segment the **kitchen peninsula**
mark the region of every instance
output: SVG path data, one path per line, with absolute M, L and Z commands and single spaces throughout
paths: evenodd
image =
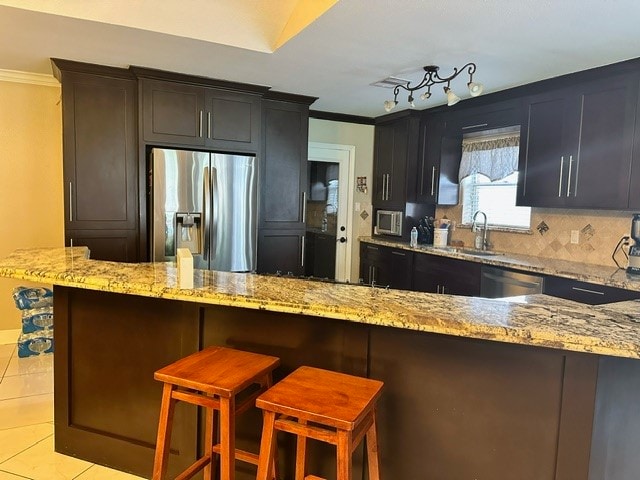
M 329 284 L 279 277 L 196 270 L 193 289 L 179 290 L 175 266 L 166 263 L 128 264 L 89 260 L 85 248 L 21 250 L 0 261 L 0 276 L 53 284 L 55 304 L 55 422 L 57 451 L 143 475 L 150 475 L 161 386 L 152 380 L 154 370 L 207 345 L 220 344 L 278 356 L 282 359 L 282 376 L 302 363 L 381 379 L 387 384 L 380 407 L 381 460 L 384 478 L 456 479 L 461 478 L 517 478 L 521 480 L 624 479 L 640 477 L 640 416 L 636 405 L 640 390 L 640 303 L 631 302 L 593 307 L 540 295 L 506 301 Z M 186 407 L 178 410 L 172 448 L 174 469 L 190 462 L 198 448 L 198 412 Z M 239 442 L 255 449 L 261 420 L 251 412 L 239 425 Z M 290 445 L 283 443 L 283 476 L 291 477 Z M 318 474 L 332 470 L 330 465 L 318 460 Z

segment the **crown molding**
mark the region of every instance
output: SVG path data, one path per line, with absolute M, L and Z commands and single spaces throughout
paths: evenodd
M 18 83 L 22 83 L 54 87 L 60 87 L 60 83 L 51 75 L 9 70 L 0 69 L 0 81 L 4 81 Z

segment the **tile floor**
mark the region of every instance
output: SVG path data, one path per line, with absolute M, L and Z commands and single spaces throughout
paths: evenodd
M 18 480 L 22 479 L 43 480 L 133 480 L 141 478 L 54 452 L 53 403 L 53 354 L 24 358 L 17 357 L 16 341 L 20 330 L 0 331 L 0 480 Z

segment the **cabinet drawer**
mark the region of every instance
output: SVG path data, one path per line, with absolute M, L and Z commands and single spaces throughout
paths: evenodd
M 640 298 L 640 292 L 633 291 L 622 289 L 557 277 L 546 277 L 544 284 L 544 293 L 553 296 L 592 305 L 596 305 L 636 299 Z

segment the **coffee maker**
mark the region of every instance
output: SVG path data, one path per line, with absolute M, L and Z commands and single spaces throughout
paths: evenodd
M 640 212 L 633 215 L 631 227 L 630 236 L 633 241 L 633 245 L 631 245 L 629 249 L 628 260 L 627 273 L 640 275 Z

